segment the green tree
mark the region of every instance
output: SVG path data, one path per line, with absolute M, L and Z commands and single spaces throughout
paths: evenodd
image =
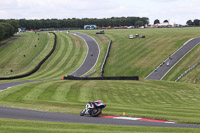
M 189 20 L 185 23 L 190 26 L 194 24 L 193 23 L 192 20 Z
M 169 21 L 168 20 L 164 20 L 164 23 L 169 23 Z
M 154 22 L 154 24 L 160 24 L 160 22 L 157 18 Z
M 7 38 L 14 35 L 15 31 L 13 26 L 12 26 L 8 23 L 3 23 L 5 34 L 5 36 L 3 37 Z
M 5 36 L 5 28 L 3 24 L 1 22 L 0 25 L 0 40 L 3 40 Z
M 135 26 L 138 27 L 144 26 L 144 22 L 140 20 L 138 20 L 137 22 L 136 20 Z
M 18 32 L 18 28 L 20 27 L 19 22 L 19 21 L 12 19 L 13 20 L 8 20 L 8 23 L 12 26 L 14 27 L 14 31 L 15 33 Z
M 195 26 L 199 26 L 200 24 L 200 20 L 197 19 L 196 18 L 193 22 Z

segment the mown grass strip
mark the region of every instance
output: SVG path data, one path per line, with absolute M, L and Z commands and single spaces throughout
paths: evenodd
M 129 126 L 109 125 L 92 124 L 88 124 L 68 123 L 45 122 L 33 121 L 25 120 L 5 119 L 0 119 L 0 127 L 1 133 L 14 133 L 12 132 L 19 133 L 35 132 L 40 133 L 67 133 L 65 132 L 76 133 L 82 132 L 91 133 L 95 132 L 104 133 L 139 133 L 144 132 L 142 133 L 148 132 L 146 133 L 157 132 L 164 132 L 169 133 L 176 132 L 187 133 L 189 132 L 196 133 L 200 132 L 200 129 L 188 128 L 180 128 L 160 127 L 149 127 Z

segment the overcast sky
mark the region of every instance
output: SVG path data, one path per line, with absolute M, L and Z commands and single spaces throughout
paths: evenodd
M 155 19 L 159 19 L 162 23 L 166 19 L 170 21 L 170 24 L 178 23 L 179 24 L 185 24 L 187 20 L 192 19 L 200 19 L 200 0 L 0 0 L 0 19 L 8 19 L 12 18 L 19 19 L 24 18 L 29 19 L 56 18 L 60 19 L 67 18 L 99 18 L 118 17 L 122 17 L 122 16 L 126 17 L 130 16 L 145 17 L 149 18 L 152 24 Z

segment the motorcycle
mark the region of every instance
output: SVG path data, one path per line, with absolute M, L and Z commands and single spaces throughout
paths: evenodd
M 93 117 L 97 117 L 102 113 L 102 109 L 106 107 L 106 104 L 104 104 L 100 101 L 96 101 L 92 102 L 88 102 L 86 105 L 85 109 L 84 109 L 80 112 L 80 116 L 89 115 Z

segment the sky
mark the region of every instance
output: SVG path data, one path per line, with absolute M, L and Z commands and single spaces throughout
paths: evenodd
M 45 19 L 50 18 L 48 19 L 55 18 L 59 19 L 70 18 L 98 18 L 121 17 L 126 17 L 130 16 L 137 17 L 149 17 L 151 25 L 155 19 L 159 19 L 161 23 L 165 20 L 169 20 L 170 24 L 186 24 L 186 21 L 189 20 L 200 19 L 200 0 L 0 0 L 0 19 L 23 19 L 21 18 L 30 19 Z

